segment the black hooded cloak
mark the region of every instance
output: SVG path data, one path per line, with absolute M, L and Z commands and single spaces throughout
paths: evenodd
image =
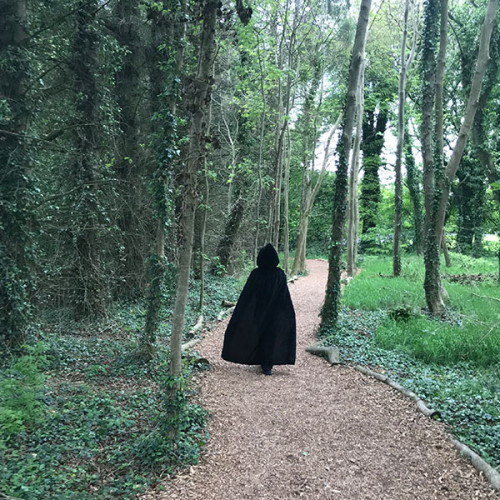
M 252 365 L 273 365 L 294 364 L 296 352 L 296 325 L 295 314 L 284 271 L 277 267 L 279 263 L 277 252 L 271 244 L 267 244 L 258 254 L 257 263 L 258 267 L 252 271 L 241 293 L 225 333 L 222 358 L 231 362 Z

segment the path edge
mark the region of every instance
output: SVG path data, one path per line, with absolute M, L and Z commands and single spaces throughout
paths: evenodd
M 500 473 L 466 445 L 449 434 L 450 441 L 463 456 L 467 457 L 476 470 L 484 475 L 484 476 L 494 489 L 500 492 Z M 435 416 L 440 416 L 439 411 L 428 408 L 422 400 L 414 393 L 406 389 L 389 377 L 378 373 L 359 365 L 355 365 L 353 368 L 364 375 L 369 376 L 385 383 L 416 402 L 419 410 L 425 415 L 431 418 Z

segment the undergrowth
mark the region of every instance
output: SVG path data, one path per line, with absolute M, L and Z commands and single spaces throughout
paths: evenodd
M 323 333 L 324 343 L 339 346 L 343 362 L 368 366 L 385 373 L 416 393 L 432 407 L 440 410 L 442 419 L 459 439 L 467 444 L 495 467 L 500 464 L 500 310 L 495 303 L 500 297 L 500 287 L 494 279 L 496 259 L 473 259 L 459 255 L 452 255 L 453 267 L 449 269 L 442 267 L 444 285 L 450 296 L 448 313 L 441 319 L 430 318 L 424 310 L 425 300 L 423 286 L 423 262 L 415 256 L 405 257 L 402 277 L 396 278 L 390 277 L 392 260 L 378 256 L 364 258 L 362 272 L 345 287 L 343 302 L 347 307 L 342 311 L 336 329 Z M 446 275 L 460 276 L 458 282 L 447 280 Z M 474 274 L 474 280 L 466 279 Z
M 197 461 L 201 448 L 208 438 L 205 428 L 207 413 L 195 403 L 196 395 L 191 383 L 193 371 L 199 368 L 185 358 L 182 381 L 174 381 L 168 376 L 168 339 L 171 310 L 165 307 L 162 313 L 162 325 L 158 334 L 157 357 L 146 365 L 133 357 L 144 323 L 145 307 L 140 303 L 117 306 L 106 321 L 81 323 L 68 320 L 46 323 L 40 334 L 41 342 L 35 347 L 26 347 L 24 355 L 4 361 L 0 368 L 0 494 L 23 499 L 79 499 L 135 498 L 141 491 L 157 484 L 160 478 Z M 204 313 L 206 321 L 214 319 L 219 311 L 222 299 L 235 300 L 238 294 L 237 283 L 235 279 L 207 277 Z M 186 322 L 186 333 L 199 314 L 196 307 L 199 291 L 195 281 L 191 290 Z M 172 394 L 172 386 L 178 382 L 182 385 Z M 178 429 L 176 440 L 172 439 L 172 428 Z

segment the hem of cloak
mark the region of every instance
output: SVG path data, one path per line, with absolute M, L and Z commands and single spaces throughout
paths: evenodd
M 251 366 L 257 366 L 262 365 L 265 361 L 257 362 L 237 361 L 225 358 L 221 356 L 225 361 L 236 364 L 239 364 Z M 295 365 L 295 359 L 294 361 L 278 362 L 272 362 L 270 363 L 274 366 L 289 365 Z

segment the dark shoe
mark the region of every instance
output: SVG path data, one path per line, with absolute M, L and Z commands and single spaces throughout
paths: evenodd
M 272 375 L 272 364 L 271 366 L 267 365 L 262 365 L 263 374 L 268 376 Z

